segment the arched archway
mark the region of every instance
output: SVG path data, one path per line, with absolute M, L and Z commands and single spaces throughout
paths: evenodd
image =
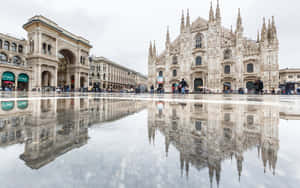
M 59 61 L 57 73 L 58 78 L 57 79 L 57 83 L 58 87 L 63 88 L 67 87 L 69 88 L 71 87 L 72 89 L 72 84 L 74 88 L 74 85 L 75 79 L 72 80 L 71 75 L 71 71 L 69 66 L 75 64 L 76 61 L 75 56 L 73 52 L 67 49 L 63 49 L 59 51 L 58 56 Z
M 203 88 L 203 79 L 199 78 L 196 78 L 194 81 L 194 91 L 197 92 L 201 92 Z

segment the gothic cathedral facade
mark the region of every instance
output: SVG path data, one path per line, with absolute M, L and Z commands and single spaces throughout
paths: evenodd
M 191 24 L 188 10 L 186 20 L 182 13 L 180 32 L 179 36 L 173 41 L 170 40 L 169 27 L 166 36 L 165 50 L 158 56 L 156 46 L 150 42 L 148 62 L 148 87 L 163 88 L 165 92 L 171 92 L 174 85 L 179 83 L 183 78 L 188 83 L 188 89 L 192 92 L 197 92 L 203 89 L 208 89 L 214 92 L 221 92 L 225 90 L 237 90 L 240 88 L 248 88 L 248 90 L 254 89 L 254 83 L 258 80 L 262 81 L 266 92 L 278 88 L 279 82 L 279 65 L 278 60 L 279 44 L 274 17 L 267 24 L 264 17 L 261 33 L 258 32 L 257 40 L 252 40 L 245 37 L 240 10 L 238 12 L 237 23 L 235 31 L 223 27 L 222 23 L 220 7 L 218 2 L 215 14 L 211 4 L 208 21 L 200 17 Z

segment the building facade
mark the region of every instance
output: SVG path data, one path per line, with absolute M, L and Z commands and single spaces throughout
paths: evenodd
M 133 70 L 129 69 L 114 62 L 106 58 L 102 57 L 92 57 L 90 63 L 91 61 L 89 76 L 90 82 L 90 86 L 94 88 L 99 88 L 103 90 L 112 90 L 114 91 L 127 90 L 141 86 L 141 85 L 146 87 L 147 85 L 147 77 Z
M 0 34 L 0 59 L 1 87 L 5 88 L 9 88 L 13 90 L 39 90 L 58 87 L 67 87 L 74 91 L 80 88 L 88 88 L 88 83 L 89 63 L 88 59 L 91 46 L 88 40 L 70 33 L 52 21 L 42 16 L 35 16 L 27 20 L 29 21 L 22 26 L 27 32 L 28 40 L 20 40 L 6 35 Z
M 189 11 L 187 14 L 186 21 L 183 13 L 181 18 L 180 35 L 173 41 L 170 40 L 169 27 L 166 36 L 165 50 L 158 56 L 156 46 L 150 43 L 148 62 L 148 87 L 153 86 L 156 88 L 163 88 L 167 92 L 172 92 L 172 86 L 179 83 L 183 78 L 187 82 L 190 91 L 197 92 L 203 88 L 207 88 L 216 92 L 220 92 L 225 89 L 236 90 L 243 88 L 253 89 L 255 81 L 260 80 L 263 82 L 265 91 L 278 88 L 279 80 L 278 52 L 279 48 L 279 42 L 277 36 L 277 30 L 275 25 L 274 16 L 267 24 L 264 17 L 261 33 L 258 32 L 257 40 L 252 40 L 245 37 L 240 9 L 238 13 L 237 23 L 235 31 L 223 27 L 222 23 L 220 7 L 218 2 L 215 14 L 211 4 L 209 15 L 209 21 L 199 17 L 191 25 L 190 20 Z
M 288 68 L 284 69 L 281 69 L 279 75 L 280 73 L 280 84 L 293 83 L 299 83 L 300 85 L 300 69 L 298 68 Z

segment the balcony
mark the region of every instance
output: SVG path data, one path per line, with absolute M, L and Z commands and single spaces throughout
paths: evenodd
M 173 62 L 170 66 L 171 70 L 172 69 L 180 68 L 180 65 L 178 64 L 173 64 Z
M 244 75 L 246 77 L 258 77 L 258 73 L 256 72 L 248 73 L 250 72 L 245 72 Z
M 235 63 L 233 59 L 225 59 L 227 60 L 223 60 L 221 64 L 226 65 L 233 65 Z
M 195 72 L 199 71 L 202 72 L 209 70 L 208 69 L 207 65 L 206 65 L 200 64 L 202 65 L 192 65 L 191 69 Z
M 229 72 L 231 73 L 223 73 L 220 75 L 224 78 L 234 78 L 235 77 L 235 73 L 233 72 Z
M 206 49 L 202 47 L 203 48 L 194 48 L 192 53 L 194 54 L 199 53 L 205 53 L 206 51 Z

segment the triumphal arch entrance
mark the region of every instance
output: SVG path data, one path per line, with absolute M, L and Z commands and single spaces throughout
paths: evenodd
M 46 89 L 53 89 L 57 87 L 63 88 L 73 92 L 88 87 L 89 59 L 89 52 L 92 47 L 89 42 L 89 41 L 79 36 L 77 36 L 67 31 L 59 26 L 54 22 L 42 16 L 35 16 L 28 20 L 28 22 L 22 26 L 28 33 L 28 41 L 29 45 L 27 62 L 29 66 L 31 66 L 33 70 L 33 79 L 32 88 L 39 90 Z

